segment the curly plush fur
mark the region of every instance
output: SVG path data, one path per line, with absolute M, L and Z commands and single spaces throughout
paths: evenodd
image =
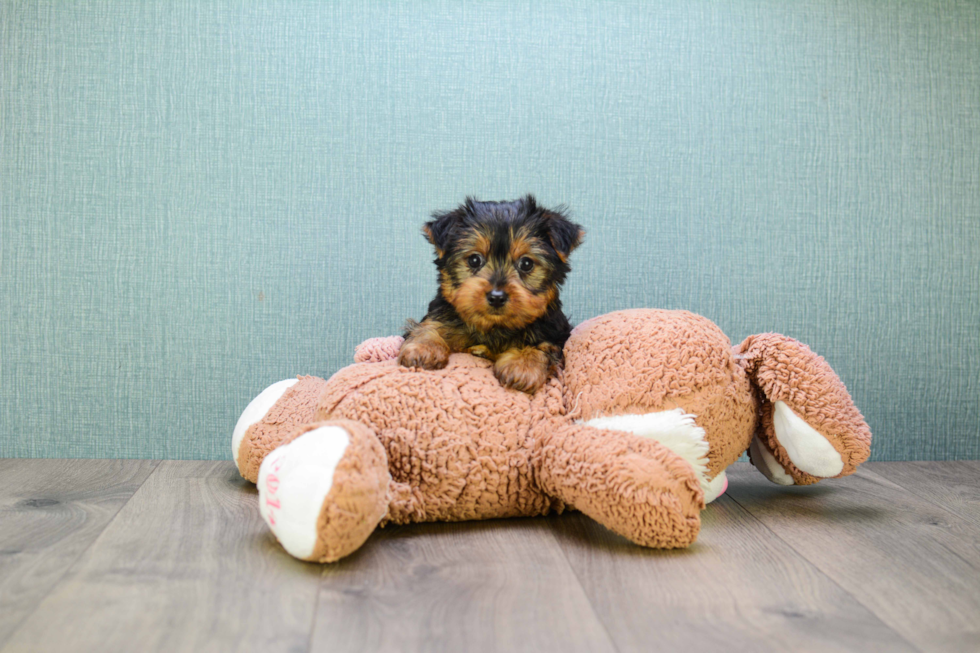
M 287 551 L 303 559 L 333 561 L 356 550 L 376 527 L 387 523 L 475 519 L 546 514 L 574 507 L 641 546 L 686 547 L 698 536 L 701 508 L 725 489 L 725 468 L 752 446 L 752 462 L 775 482 L 804 484 L 850 473 L 868 457 L 871 433 L 838 377 L 822 359 L 795 340 L 773 334 L 753 335 L 735 348 L 711 321 L 687 312 L 636 309 L 599 316 L 576 327 L 564 347 L 564 366 L 532 396 L 499 385 L 489 361 L 466 354 L 452 354 L 444 368 L 432 371 L 403 367 L 393 359 L 402 338 L 374 339 L 358 347 L 358 361 L 325 380 L 307 376 L 258 396 L 236 429 L 235 458 L 243 477 L 257 483 L 264 517 Z

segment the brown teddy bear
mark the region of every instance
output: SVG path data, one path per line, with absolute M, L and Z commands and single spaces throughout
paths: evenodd
M 800 342 L 775 334 L 754 335 L 735 347 L 714 323 L 690 312 L 634 309 L 607 314 L 579 324 L 564 347 L 564 366 L 534 396 L 501 387 L 488 361 L 466 354 L 453 354 L 444 370 L 427 371 L 399 366 L 395 360 L 401 338 L 376 338 L 360 345 L 353 363 L 326 380 L 308 376 L 275 383 L 248 405 L 233 433 L 233 455 L 242 476 L 258 485 L 261 514 L 286 550 L 300 559 L 332 562 L 355 551 L 380 524 L 543 515 L 573 507 L 639 545 L 664 548 L 685 547 L 697 538 L 702 508 L 726 489 L 725 469 L 748 449 L 752 463 L 774 483 L 803 485 L 851 473 L 869 456 L 871 433 L 841 381 L 825 361 Z

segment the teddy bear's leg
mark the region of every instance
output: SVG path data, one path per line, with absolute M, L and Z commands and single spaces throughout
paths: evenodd
M 385 451 L 374 432 L 362 423 L 346 420 L 332 420 L 303 425 L 286 442 L 267 455 L 261 465 L 257 483 L 261 515 L 287 552 L 300 559 L 323 562 L 332 562 L 351 553 L 361 546 L 388 513 L 391 480 Z
M 265 456 L 293 434 L 296 429 L 302 425 L 313 421 L 318 399 L 327 382 L 317 377 L 306 376 L 281 381 L 269 386 L 253 399 L 242 413 L 233 432 L 232 445 L 233 458 L 242 476 L 253 483 L 257 481 L 259 468 Z
M 710 477 L 708 456 L 709 446 L 704 429 L 697 425 L 694 416 L 686 413 L 682 408 L 673 409 L 642 414 L 626 414 L 595 418 L 585 423 L 590 426 L 606 429 L 624 431 L 657 441 L 687 461 L 694 470 L 704 493 L 704 503 L 711 503 L 726 491 L 728 483 L 724 469 Z
M 579 510 L 608 528 L 641 545 L 662 548 L 678 548 L 688 546 L 696 539 L 700 526 L 699 512 L 704 506 L 704 495 L 696 473 L 689 463 L 660 442 L 626 432 L 601 429 L 583 424 L 567 424 L 540 439 L 537 455 L 539 481 L 544 491 Z
M 849 475 L 870 455 L 871 432 L 841 381 L 824 359 L 796 340 L 776 334 L 763 334 L 749 337 L 735 349 L 736 356 L 763 397 L 759 429 L 749 449 L 750 461 L 773 482 L 785 485 L 808 485 L 825 478 Z

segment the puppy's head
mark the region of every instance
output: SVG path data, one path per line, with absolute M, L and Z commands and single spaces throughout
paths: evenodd
M 423 231 L 436 250 L 436 264 L 440 274 L 440 292 L 467 324 L 481 331 L 487 331 L 496 327 L 521 328 L 540 318 L 557 299 L 559 289 L 569 271 L 568 256 L 581 242 L 585 232 L 581 227 L 567 219 L 560 208 L 551 210 L 538 207 L 533 196 L 509 202 L 479 202 L 471 198 L 453 211 L 433 214 L 433 220 L 425 224 Z

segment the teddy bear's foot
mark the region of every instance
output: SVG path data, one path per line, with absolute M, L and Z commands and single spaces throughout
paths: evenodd
M 259 468 L 265 456 L 292 436 L 298 427 L 313 421 L 318 400 L 327 382 L 317 377 L 306 376 L 280 381 L 269 386 L 253 399 L 242 413 L 233 432 L 232 443 L 233 458 L 242 476 L 253 483 L 257 481 Z
M 258 474 L 259 507 L 262 517 L 287 552 L 300 559 L 323 562 L 332 562 L 358 549 L 386 515 L 388 507 L 388 491 L 390 480 L 385 453 L 375 434 L 362 424 L 343 420 L 313 423 L 302 427 L 295 438 L 266 455 Z
M 240 447 L 246 432 L 252 425 L 260 421 L 274 404 L 278 401 L 287 390 L 298 382 L 298 378 L 282 380 L 267 387 L 248 404 L 237 422 L 233 432 L 232 445 L 233 460 L 238 461 L 239 457 Z
M 751 462 L 771 480 L 782 485 L 808 485 L 823 479 L 851 474 L 870 454 L 871 433 L 843 384 L 827 363 L 802 343 L 778 334 L 762 334 L 749 337 L 735 349 L 736 357 L 762 395 L 760 425 L 749 450 Z

